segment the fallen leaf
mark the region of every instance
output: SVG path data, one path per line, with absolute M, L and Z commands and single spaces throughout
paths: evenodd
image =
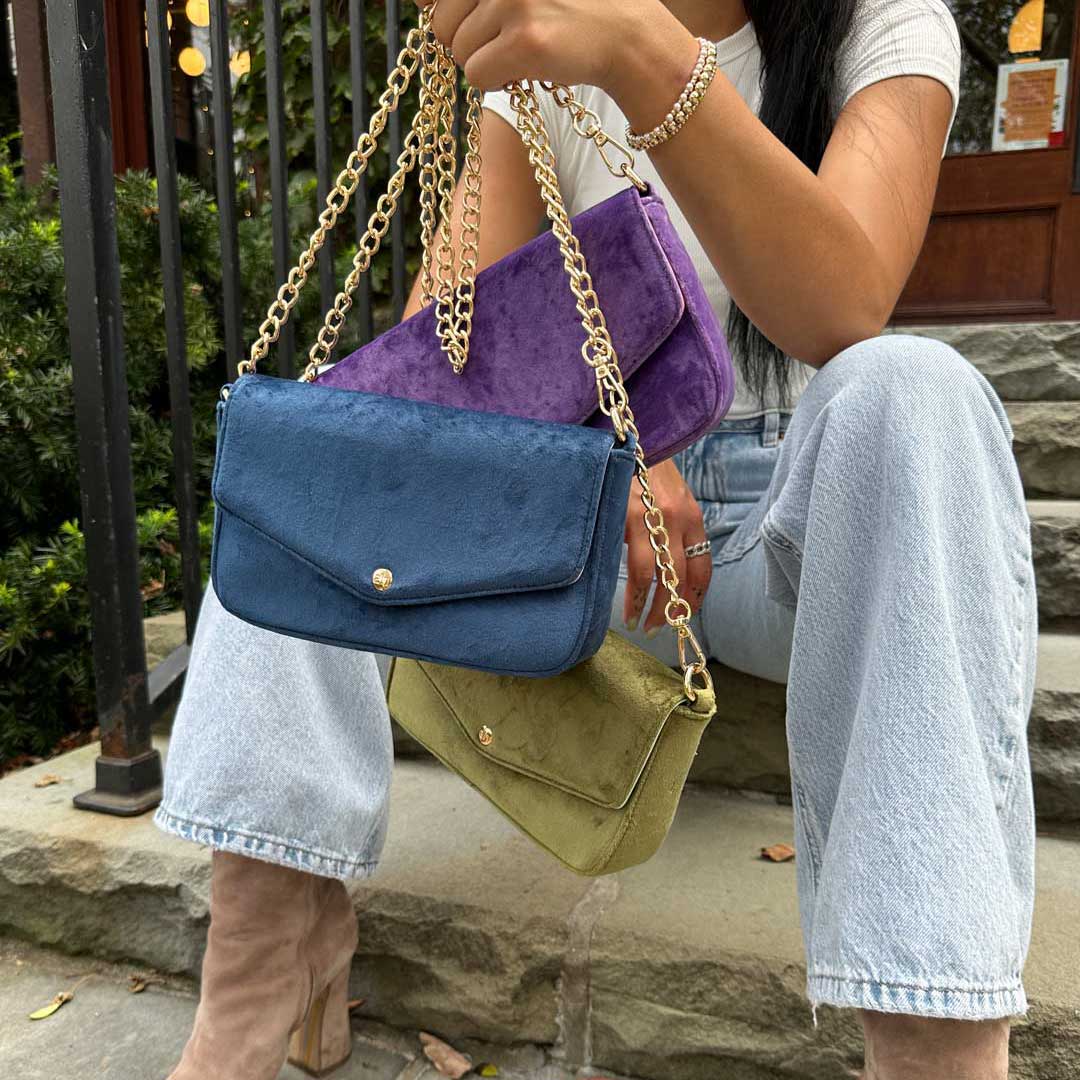
M 495 1077 L 499 1076 L 499 1071 L 496 1065 L 488 1063 L 485 1063 L 477 1066 L 476 1071 L 477 1075 L 484 1077 Z
M 366 999 L 352 999 L 347 1002 L 347 1008 L 350 1012 L 361 1007 L 366 1003 Z
M 458 1080 L 472 1070 L 472 1063 L 469 1059 L 441 1040 L 429 1034 L 421 1032 L 419 1036 L 425 1055 L 441 1075 L 448 1077 L 452 1080 Z
M 63 992 L 56 995 L 52 1001 L 47 1005 L 29 1014 L 29 1020 L 39 1020 L 44 1019 L 52 1015 L 60 1009 L 63 1005 L 72 1000 L 74 995 L 69 992 Z
M 165 583 L 163 579 L 157 579 L 151 578 L 141 589 L 141 594 L 144 601 L 151 599 L 159 595 L 164 591 Z
M 785 843 L 781 843 L 768 847 L 761 848 L 761 857 L 766 860 L 776 863 L 780 863 L 789 861 L 795 858 L 795 849 L 791 846 Z
M 55 774 L 46 774 L 33 783 L 35 788 L 42 788 L 61 783 L 63 778 Z

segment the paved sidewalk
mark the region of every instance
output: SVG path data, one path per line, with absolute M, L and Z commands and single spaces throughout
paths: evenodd
M 0 939 L 0 1076 L 10 1080 L 164 1080 L 175 1063 L 189 1033 L 196 1007 L 193 988 L 178 979 L 158 979 L 139 994 L 129 990 L 131 976 L 148 974 L 139 968 L 65 956 Z M 416 1035 L 364 1021 L 356 1029 L 354 1055 L 332 1080 L 438 1080 L 439 1075 L 422 1056 Z M 549 1061 L 543 1050 L 530 1046 L 507 1049 L 466 1042 L 458 1047 L 470 1053 L 475 1064 L 495 1063 L 503 1080 L 574 1080 L 574 1074 Z M 59 992 L 69 990 L 85 977 L 72 1000 L 49 1018 L 30 1022 L 28 1014 L 49 1003 Z M 306 1074 L 288 1065 L 279 1080 L 305 1080 Z

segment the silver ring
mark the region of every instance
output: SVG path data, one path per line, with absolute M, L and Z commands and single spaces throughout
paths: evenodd
M 711 544 L 709 540 L 706 540 L 685 548 L 684 553 L 687 558 L 691 558 L 708 555 L 711 555 Z

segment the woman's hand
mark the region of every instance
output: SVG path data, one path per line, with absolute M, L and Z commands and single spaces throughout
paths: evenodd
M 664 518 L 674 565 L 680 582 L 679 591 L 695 613 L 699 610 L 711 578 L 713 561 L 707 555 L 686 559 L 685 549 L 703 541 L 706 537 L 701 509 L 673 462 L 667 461 L 649 469 L 650 485 Z M 631 490 L 625 532 L 627 551 L 628 578 L 624 607 L 624 620 L 631 631 L 637 627 L 656 568 L 654 554 L 644 522 L 640 485 L 635 477 Z M 670 597 L 666 588 L 658 584 L 653 603 L 644 625 L 646 632 L 665 625 L 664 609 Z
M 450 48 L 470 84 L 482 90 L 497 89 L 514 80 L 531 79 L 597 86 L 617 96 L 617 78 L 625 69 L 622 59 L 640 36 L 682 30 L 660 0 L 517 0 L 439 0 L 432 22 L 435 35 Z M 420 7 L 429 7 L 435 0 L 417 0 Z

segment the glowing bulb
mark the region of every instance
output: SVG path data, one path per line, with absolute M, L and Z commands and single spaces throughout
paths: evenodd
M 198 77 L 206 70 L 207 62 L 205 57 L 200 50 L 192 46 L 187 46 L 179 53 L 178 62 L 181 70 L 190 77 Z
M 199 27 L 207 27 L 210 22 L 210 16 L 208 0 L 187 0 L 185 11 L 186 16 L 192 25 Z

